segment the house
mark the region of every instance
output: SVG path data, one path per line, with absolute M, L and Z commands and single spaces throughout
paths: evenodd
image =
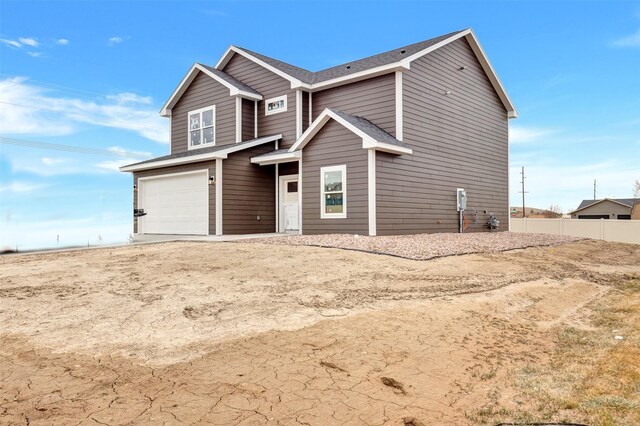
M 316 72 L 312 72 L 237 46 L 230 46 L 214 66 L 194 63 L 162 108 L 161 115 L 171 120 L 171 146 L 169 155 L 121 167 L 121 171 L 133 173 L 135 234 L 190 234 L 211 235 L 286 232 L 306 234 L 333 233 L 380 235 L 459 231 L 458 188 L 467 191 L 467 212 L 463 216 L 466 232 L 484 230 L 491 215 L 508 224 L 508 120 L 518 115 L 472 30 L 466 29 Z
M 571 219 L 617 219 L 626 220 L 631 219 L 634 205 L 640 203 L 640 198 L 622 199 L 612 199 L 606 198 L 599 200 L 583 200 L 576 210 L 570 212 Z

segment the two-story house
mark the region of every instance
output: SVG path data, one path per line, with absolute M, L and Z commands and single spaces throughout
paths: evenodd
M 457 209 L 457 188 L 466 190 L 468 207 L 463 217 L 465 232 L 483 230 L 490 214 L 507 224 L 508 212 L 508 120 L 518 115 L 471 29 L 459 31 L 317 72 L 313 72 L 231 45 L 214 67 L 195 63 L 162 108 L 161 115 L 171 120 L 171 154 L 123 167 L 119 170 L 134 173 L 134 208 L 144 210 L 144 215 L 134 219 L 135 234 L 187 234 L 214 235 L 283 232 L 379 235 L 443 232 L 458 232 L 461 217 Z

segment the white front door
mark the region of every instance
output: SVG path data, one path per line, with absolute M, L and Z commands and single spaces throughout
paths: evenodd
M 279 197 L 280 201 L 279 214 L 280 217 L 279 232 L 294 231 L 299 230 L 299 210 L 298 187 L 298 175 L 288 175 L 280 177 L 280 192 Z

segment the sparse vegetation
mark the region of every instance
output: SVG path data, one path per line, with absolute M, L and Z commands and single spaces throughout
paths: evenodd
M 543 364 L 529 364 L 512 372 L 514 387 L 520 391 L 514 407 L 501 406 L 497 401 L 467 415 L 468 420 L 483 424 L 505 422 L 521 423 L 525 422 L 580 422 L 592 425 L 640 425 L 640 277 L 627 275 L 610 283 L 615 288 L 591 307 L 593 314 L 585 328 L 566 326 L 556 330 L 555 348 L 548 362 Z

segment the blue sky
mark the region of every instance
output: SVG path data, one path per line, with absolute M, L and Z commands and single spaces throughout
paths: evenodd
M 168 153 L 168 122 L 157 113 L 194 61 L 214 65 L 230 44 L 236 44 L 314 71 L 464 28 L 473 28 L 521 116 L 511 121 L 510 188 L 511 204 L 519 205 L 520 166 L 526 166 L 528 205 L 539 207 L 559 204 L 565 212 L 576 207 L 580 200 L 592 197 L 593 178 L 598 180 L 598 197 L 631 197 L 633 181 L 640 178 L 640 2 L 616 2 L 317 2 L 57 1 L 36 2 L 3 0 L 0 4 L 0 182 L 0 245 L 25 249 L 74 244 L 101 244 L 126 241 L 131 231 L 132 181 L 130 174 L 119 173 L 116 166 Z M 66 149 L 44 149 L 38 142 L 83 147 L 82 153 Z

